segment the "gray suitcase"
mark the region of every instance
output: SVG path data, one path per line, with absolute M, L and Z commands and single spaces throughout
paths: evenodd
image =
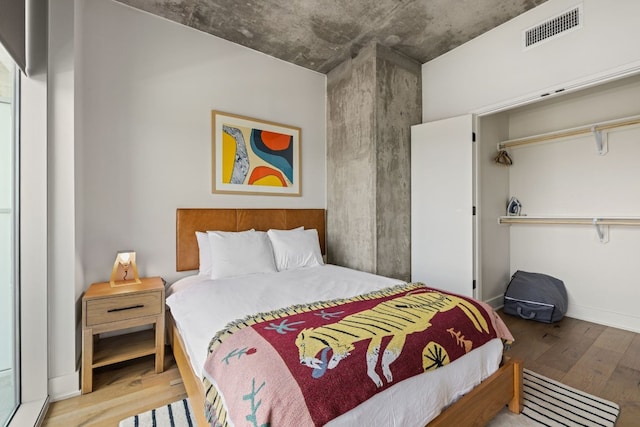
M 531 273 L 518 270 L 512 277 L 504 296 L 504 312 L 508 314 L 547 323 L 557 322 L 563 318 L 568 308 L 568 298 L 564 282 L 551 276 L 539 273 Z

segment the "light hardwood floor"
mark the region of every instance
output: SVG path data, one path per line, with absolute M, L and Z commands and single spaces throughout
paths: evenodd
M 523 359 L 527 368 L 581 390 L 618 403 L 621 407 L 621 414 L 616 427 L 631 427 L 640 426 L 640 335 L 622 330 L 568 318 L 552 325 L 528 321 L 500 313 L 517 340 L 507 354 Z M 117 426 L 120 419 L 185 398 L 185 390 L 173 358 L 168 354 L 165 364 L 166 370 L 163 374 L 154 374 L 153 356 L 99 369 L 95 372 L 93 393 L 52 403 L 43 426 L 73 427 L 78 426 Z
M 130 416 L 171 403 L 186 397 L 186 392 L 169 347 L 167 347 L 164 372 L 160 374 L 155 373 L 154 363 L 155 359 L 153 355 L 144 357 L 94 370 L 93 392 L 76 397 L 52 403 L 42 426 L 48 427 L 78 427 L 82 426 L 111 427 L 118 426 L 119 421 Z
M 566 317 L 556 324 L 547 324 L 530 321 L 500 313 L 516 339 L 509 353 L 522 359 L 526 368 L 575 388 L 614 402 L 620 405 L 622 411 L 615 427 L 633 427 L 640 426 L 640 334 L 578 320 Z

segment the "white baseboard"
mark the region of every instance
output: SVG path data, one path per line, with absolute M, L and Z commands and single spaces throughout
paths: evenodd
M 490 299 L 485 300 L 484 302 L 488 304 L 495 310 L 497 310 L 503 307 L 504 303 L 504 296 L 505 295 L 501 294 L 499 295 L 494 297 Z
M 640 333 L 640 316 L 604 310 L 597 308 L 577 305 L 570 303 L 566 316 L 603 325 L 617 328 L 637 333 Z
M 577 305 L 570 302 L 566 316 L 577 319 L 615 328 L 626 330 L 640 334 L 640 316 L 624 313 L 609 311 L 598 308 Z M 484 301 L 496 310 L 502 308 L 504 304 L 504 296 L 500 295 Z
M 53 402 L 77 396 L 81 394 L 79 383 L 80 373 L 78 369 L 75 372 L 62 376 L 50 378 L 48 382 L 48 388 L 51 402 Z

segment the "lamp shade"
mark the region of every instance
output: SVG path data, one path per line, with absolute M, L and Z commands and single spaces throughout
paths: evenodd
M 141 282 L 139 278 L 136 262 L 136 255 L 134 251 L 118 251 L 114 264 L 110 280 L 110 283 L 112 287 L 127 285 L 140 284 Z

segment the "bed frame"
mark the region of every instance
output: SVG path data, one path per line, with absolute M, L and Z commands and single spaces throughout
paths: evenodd
M 252 228 L 264 231 L 271 229 L 291 229 L 301 226 L 318 229 L 322 253 L 326 254 L 325 237 L 325 211 L 321 209 L 178 209 L 176 217 L 176 271 L 197 270 L 199 264 L 198 249 L 195 231 L 219 230 L 224 231 L 244 231 Z M 504 358 L 501 367 L 496 372 L 444 411 L 427 425 L 431 427 L 442 427 L 455 425 L 472 426 L 483 426 L 506 406 L 514 413 L 521 413 L 523 406 L 522 375 L 522 361 Z M 182 340 L 170 312 L 167 307 L 167 320 L 169 340 L 177 364 L 193 409 L 197 425 L 201 427 L 209 426 L 199 405 L 205 401 L 205 392 L 201 379 L 196 376 L 192 369 Z

